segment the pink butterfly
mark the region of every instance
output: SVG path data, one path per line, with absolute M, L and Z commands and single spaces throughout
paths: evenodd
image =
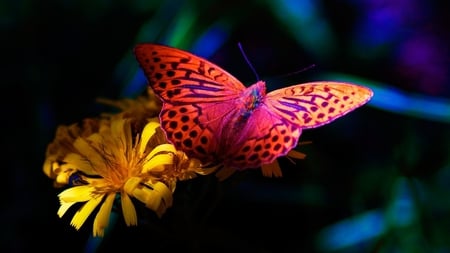
M 144 43 L 136 46 L 134 50 L 135 55 L 148 80 L 150 86 L 163 103 L 160 117 L 161 125 L 169 141 L 173 143 L 177 149 L 181 149 L 190 157 L 199 158 L 203 163 L 218 162 L 236 169 L 256 168 L 274 162 L 277 157 L 284 156 L 296 146 L 303 129 L 314 128 L 331 122 L 368 102 L 374 94 L 369 88 L 349 83 L 326 81 L 298 84 L 266 93 L 265 81 L 259 81 L 249 87 L 245 86 L 231 74 L 205 59 L 182 50 L 162 45 Z

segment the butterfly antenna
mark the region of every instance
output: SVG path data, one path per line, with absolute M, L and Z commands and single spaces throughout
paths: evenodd
M 311 64 L 311 65 L 300 70 L 286 74 L 281 76 L 281 77 L 285 77 L 294 75 L 308 70 L 317 66 L 315 64 Z
M 247 63 L 250 67 L 256 77 L 257 81 L 259 81 L 260 80 L 258 75 L 255 69 L 251 63 L 246 55 L 240 42 L 239 41 L 238 45 L 243 56 Z

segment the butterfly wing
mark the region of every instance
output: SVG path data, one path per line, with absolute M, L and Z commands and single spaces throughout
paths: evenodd
M 275 90 L 267 94 L 266 103 L 272 112 L 276 112 L 279 116 L 297 126 L 305 129 L 319 127 L 341 117 L 368 102 L 373 95 L 372 90 L 366 87 L 348 83 L 340 82 L 310 82 Z
M 282 118 L 276 111 L 272 111 L 264 102 L 251 114 L 246 123 L 239 132 L 240 135 L 245 136 L 244 141 L 235 152 L 230 155 L 228 166 L 235 168 L 242 169 L 259 167 L 263 164 L 271 164 L 277 157 L 286 155 L 292 148 L 296 146 L 302 130 L 300 127 Z
M 134 52 L 137 60 L 144 72 L 153 91 L 164 102 L 160 115 L 161 125 L 164 130 L 169 141 L 173 143 L 177 148 L 186 152 L 189 156 L 198 158 L 204 161 L 210 160 L 220 148 L 219 143 L 224 138 L 221 134 L 221 130 L 235 110 L 234 102 L 238 99 L 245 86 L 238 80 L 223 69 L 207 60 L 182 50 L 162 45 L 144 43 L 136 45 Z
M 371 90 L 365 87 L 347 83 L 337 82 L 314 82 L 291 86 L 273 91 L 267 94 L 258 108 L 253 112 L 246 125 L 242 130 L 247 137 L 245 142 L 234 156 L 231 166 L 242 168 L 258 167 L 264 164 L 270 164 L 278 157 L 286 155 L 289 151 L 297 145 L 302 129 L 317 127 L 328 123 L 336 119 L 361 106 L 370 100 L 373 94 Z
M 233 132 L 229 131 L 232 119 L 237 111 L 234 100 L 230 100 L 219 103 L 210 103 L 188 104 L 176 105 L 169 103 L 164 103 L 160 115 L 161 125 L 165 132 L 168 139 L 172 143 L 179 149 L 184 151 L 190 157 L 194 157 L 199 159 L 205 163 L 214 162 L 225 156 L 227 152 L 234 148 L 231 144 L 232 140 L 235 136 L 230 136 Z
M 154 91 L 164 102 L 174 104 L 185 104 L 219 102 L 235 98 L 245 87 L 242 83 L 230 74 L 218 66 L 205 59 L 182 50 L 168 46 L 145 43 L 137 45 L 134 49 L 135 56 L 140 66 L 143 70 L 148 80 L 150 86 Z

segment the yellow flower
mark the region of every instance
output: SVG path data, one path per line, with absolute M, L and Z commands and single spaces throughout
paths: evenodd
M 152 210 L 160 217 L 172 204 L 172 196 L 178 180 L 187 180 L 195 177 L 199 174 L 204 175 L 215 171 L 202 168 L 198 160 L 188 158 L 185 153 L 177 150 L 173 145 L 168 143 L 156 117 L 159 109 L 146 100 L 133 100 L 115 102 L 107 102 L 124 110 L 117 114 L 105 114 L 99 119 L 85 119 L 82 125 L 59 126 L 54 141 L 48 145 L 43 170 L 46 175 L 55 180 L 56 187 L 69 186 L 58 195 L 61 205 L 57 213 L 60 218 L 76 203 L 84 203 L 72 218 L 71 223 L 76 229 L 80 229 L 88 217 L 96 210 L 98 211 L 94 220 L 93 231 L 93 236 L 103 236 L 105 229 L 108 225 L 111 211 L 116 199 L 120 201 L 122 212 L 125 222 L 128 226 L 137 225 L 137 213 L 132 199 L 140 201 L 148 208 Z
M 94 133 L 87 137 L 78 137 L 73 143 L 74 152 L 67 154 L 62 161 L 64 167 L 71 168 L 78 177 L 81 184 L 67 189 L 59 194 L 61 206 L 57 213 L 61 218 L 70 207 L 79 202 L 85 202 L 83 206 L 77 211 L 71 222 L 76 229 L 80 228 L 89 216 L 100 203 L 101 205 L 94 221 L 93 236 L 103 236 L 104 230 L 108 223 L 111 210 L 116 197 L 120 196 L 122 211 L 127 226 L 137 225 L 137 214 L 131 198 L 135 198 L 144 203 L 146 207 L 154 211 L 160 217 L 172 203 L 172 196 L 177 180 L 184 180 L 195 177 L 197 173 L 205 174 L 197 160 L 187 158 L 183 152 L 177 151 L 173 145 L 165 142 L 164 136 L 156 119 L 151 120 L 147 123 L 139 134 L 133 135 L 136 129 L 132 129 L 133 120 L 117 117 L 111 119 L 110 125 L 103 124 L 98 133 Z
M 86 137 L 98 131 L 101 124 L 105 124 L 108 122 L 104 120 L 97 120 L 89 118 L 83 120 L 82 124 L 73 124 L 68 126 L 62 125 L 57 128 L 54 140 L 47 147 L 46 154 L 46 158 L 43 165 L 43 171 L 49 178 L 54 179 L 54 187 L 61 187 L 69 183 L 69 177 L 75 172 L 73 168 L 66 166 L 62 161 L 67 154 L 76 151 L 72 145 L 76 138 L 81 137 Z

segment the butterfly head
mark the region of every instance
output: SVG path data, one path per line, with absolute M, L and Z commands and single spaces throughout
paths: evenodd
M 244 90 L 242 95 L 241 98 L 243 101 L 245 110 L 250 113 L 258 107 L 262 102 L 266 94 L 266 86 L 264 81 L 259 81 Z

